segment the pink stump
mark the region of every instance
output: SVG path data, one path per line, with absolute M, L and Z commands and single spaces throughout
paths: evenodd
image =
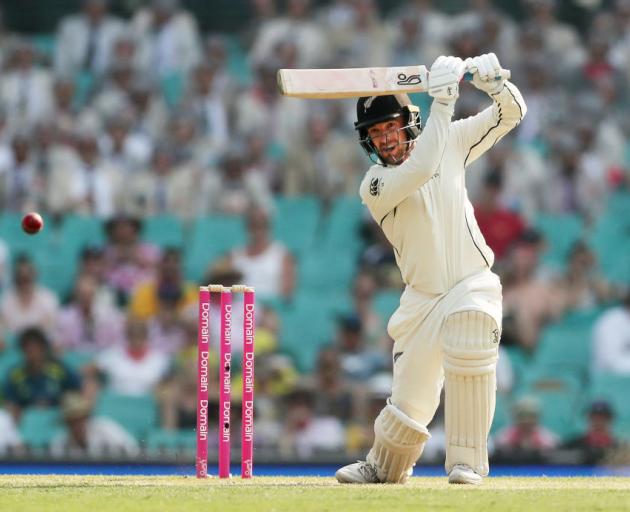
M 210 298 L 210 293 L 207 289 L 201 288 L 199 292 L 198 335 L 198 354 L 197 387 L 198 392 L 197 399 L 197 419 L 196 442 L 196 474 L 197 478 L 207 478 L 208 445 L 208 386 L 209 326 Z
M 231 335 L 232 313 L 232 299 L 231 292 L 224 290 L 221 294 L 221 320 L 220 327 L 221 331 L 220 352 L 220 381 L 219 410 L 219 478 L 230 478 L 230 417 L 231 395 Z
M 243 376 L 242 419 L 242 428 L 241 432 L 242 442 L 241 467 L 241 474 L 242 478 L 251 478 L 253 470 L 253 450 L 254 428 L 254 356 L 255 318 L 255 295 L 254 291 L 246 291 L 244 294 L 244 329 L 243 358 L 242 362 Z

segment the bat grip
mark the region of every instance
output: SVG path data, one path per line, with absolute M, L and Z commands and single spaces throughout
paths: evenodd
M 510 70 L 502 70 L 500 74 L 496 75 L 494 78 L 495 81 L 502 80 L 509 80 L 511 76 L 511 74 Z M 473 69 L 473 70 L 466 72 L 463 77 L 463 80 L 468 81 L 472 81 L 474 76 L 474 72 L 476 72 L 476 69 Z

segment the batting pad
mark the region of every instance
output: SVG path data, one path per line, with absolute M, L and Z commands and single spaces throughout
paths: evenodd
M 366 461 L 376 466 L 379 479 L 383 482 L 394 483 L 404 483 L 410 474 L 412 468 L 422 453 L 426 441 L 431 437 L 426 428 L 409 417 L 388 401 L 388 403 L 376 419 L 374 427 L 375 435 L 374 445 L 367 456 Z
M 496 380 L 496 365 L 498 354 L 499 331 L 494 319 L 486 313 L 474 311 L 466 311 L 450 315 L 445 323 L 444 340 L 445 399 L 446 444 L 446 469 L 448 473 L 455 464 L 466 464 L 483 477 L 489 472 L 487 446 L 487 439 L 495 408 Z

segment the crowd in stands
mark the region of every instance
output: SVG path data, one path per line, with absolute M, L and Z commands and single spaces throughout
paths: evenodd
M 630 1 L 581 2 L 586 17 L 576 25 L 557 17 L 557 0 L 519 0 L 520 19 L 488 0 L 468 0 L 465 9 L 448 13 L 432 0 L 402 0 L 386 11 L 374 0 L 251 0 L 247 21 L 237 33 L 202 32 L 194 16 L 177 0 L 148 0 L 122 17 L 112 14 L 108 0 L 81 0 L 79 11 L 66 14 L 47 44 L 2 25 L 0 35 L 0 454 L 26 453 L 35 446 L 58 458 L 75 454 L 136 456 L 146 448 L 194 447 L 198 284 L 243 282 L 257 289 L 256 446 L 288 458 L 365 451 L 372 443 L 372 424 L 390 390 L 391 344 L 386 328 L 403 286 L 390 245 L 359 204 L 358 185 L 369 164 L 352 129 L 354 101 L 302 101 L 279 96 L 275 72 L 282 67 L 349 67 L 430 63 L 442 53 L 468 57 L 494 50 L 528 102 L 528 114 L 519 128 L 468 169 L 467 186 L 481 230 L 495 253 L 504 288 L 504 326 L 498 376 L 498 403 L 492 445 L 495 456 L 544 456 L 552 448 L 580 449 L 586 462 L 601 461 L 630 437 L 630 407 L 622 394 L 630 389 L 630 133 L 629 123 Z M 9 224 L 30 209 L 43 213 L 48 224 L 42 234 L 22 241 Z M 488 99 L 464 85 L 455 116 L 470 116 L 489 105 Z M 438 411 L 425 457 L 440 457 L 443 419 Z M 211 356 L 211 418 L 218 413 L 218 355 Z M 234 341 L 235 361 L 241 348 L 239 299 L 235 296 Z M 49 264 L 46 244 L 59 236 L 59 266 Z M 234 365 L 234 408 L 237 412 L 240 368 Z M 425 121 L 430 107 L 427 95 L 416 95 Z M 213 340 L 218 340 L 218 311 L 212 311 Z

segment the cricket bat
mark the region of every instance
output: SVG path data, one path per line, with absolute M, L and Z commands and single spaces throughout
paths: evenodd
M 280 69 L 277 74 L 278 86 L 282 95 L 291 97 L 313 99 L 325 99 L 348 98 L 364 96 L 374 96 L 405 93 L 426 92 L 429 73 L 425 65 L 410 66 L 333 69 Z M 510 79 L 509 69 L 505 71 L 494 79 Z M 464 76 L 464 80 L 472 80 L 473 74 L 476 70 L 470 70 Z

